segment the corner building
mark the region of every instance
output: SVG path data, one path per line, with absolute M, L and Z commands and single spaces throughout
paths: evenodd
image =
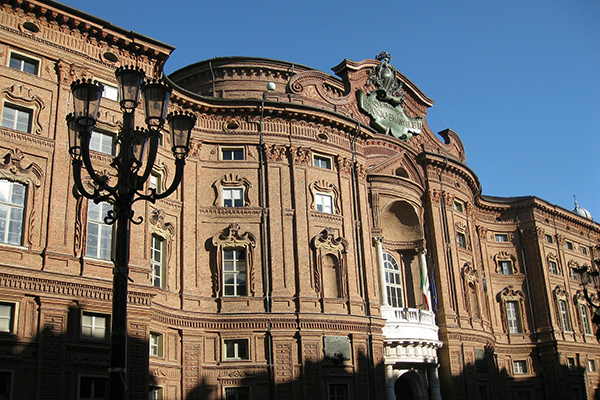
M 198 117 L 181 187 L 171 196 L 153 204 L 136 202 L 135 211 L 144 221 L 132 227 L 129 298 L 129 399 L 308 399 L 331 400 L 386 399 L 528 399 L 595 398 L 600 351 L 592 323 L 593 310 L 587 302 L 575 270 L 597 268 L 600 230 L 580 206 L 571 212 L 534 197 L 496 198 L 482 195 L 478 177 L 467 167 L 460 137 L 450 129 L 435 134 L 427 126 L 426 115 L 433 102 L 393 66 L 389 55 L 381 52 L 376 60 L 344 61 L 333 69 L 337 77 L 290 62 L 244 57 L 218 58 L 183 67 L 166 78 L 174 86 L 170 109 L 191 111 Z M 0 398 L 95 399 L 106 397 L 112 284 L 111 229 L 103 220 L 109 205 L 89 202 L 74 191 L 65 116 L 71 109 L 70 82 L 87 77 L 101 81 L 106 88 L 94 134 L 93 163 L 114 177 L 110 163 L 117 152 L 120 113 L 113 70 L 120 65 L 137 65 L 151 77 L 158 77 L 173 47 L 59 3 L 48 1 L 5 1 L 0 7 L 0 157 Z M 148 187 L 163 191 L 174 174 L 169 138 L 165 134 Z

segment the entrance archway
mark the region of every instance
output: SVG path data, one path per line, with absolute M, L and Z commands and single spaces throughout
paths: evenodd
M 396 381 L 394 385 L 394 391 L 396 400 L 417 400 L 422 398 L 422 390 L 420 381 L 419 376 L 413 371 L 402 374 Z

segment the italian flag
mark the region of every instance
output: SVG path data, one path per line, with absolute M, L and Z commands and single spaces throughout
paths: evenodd
M 432 311 L 431 304 L 431 297 L 429 281 L 427 271 L 426 262 L 424 262 L 421 266 L 421 287 L 423 294 L 425 303 L 428 311 Z

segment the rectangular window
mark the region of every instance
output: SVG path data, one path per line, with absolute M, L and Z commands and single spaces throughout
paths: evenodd
M 315 202 L 316 210 L 321 212 L 328 213 L 333 213 L 333 199 L 331 195 L 324 194 L 320 193 L 316 193 L 315 196 Z
M 508 235 L 506 234 L 495 234 L 495 241 L 498 242 L 508 242 Z
M 549 271 L 553 274 L 558 274 L 558 270 L 557 263 L 554 261 L 550 260 L 549 263 Z
M 152 235 L 151 244 L 151 269 L 152 267 L 151 278 L 152 284 L 154 287 L 163 288 L 165 287 L 165 252 L 164 250 L 165 240 L 156 235 Z
M 158 333 L 152 333 L 151 331 L 150 335 L 149 348 L 149 354 L 152 356 L 159 357 L 163 357 L 163 335 Z
M 100 399 L 103 400 L 108 399 L 108 378 L 100 377 L 95 377 L 81 376 L 79 384 L 79 400 L 96 400 Z
M 461 248 L 466 249 L 467 247 L 467 243 L 465 234 L 461 232 L 458 232 L 457 234 L 457 238 L 458 246 Z
M 522 333 L 522 328 L 520 319 L 519 306 L 517 301 L 506 301 L 507 322 L 508 320 L 509 333 Z
M 499 266 L 499 272 L 502 274 L 507 275 L 511 275 L 513 272 L 513 268 L 512 261 L 508 260 L 500 260 L 499 262 L 498 260 Z
M 112 251 L 112 226 L 107 224 L 104 219 L 107 215 L 108 211 L 112 210 L 112 206 L 108 203 L 103 202 L 96 204 L 91 201 L 88 204 L 87 238 L 86 256 L 106 260 L 110 260 Z
M 568 310 L 566 301 L 562 300 L 559 300 L 558 303 L 559 313 L 563 330 L 563 331 L 568 332 L 572 331 L 571 328 Z
M 118 88 L 115 86 L 110 85 L 105 83 L 103 83 L 104 89 L 102 95 L 102 97 L 110 100 L 117 101 L 118 101 Z
M 249 360 L 249 339 L 234 339 L 230 340 L 224 340 L 224 358 L 227 360 Z
M 459 212 L 464 212 L 464 208 L 463 203 L 459 201 L 455 201 L 454 204 L 454 209 Z
M 545 235 L 546 241 L 546 242 L 551 244 L 552 242 L 553 244 L 553 237 L 551 235 L 547 234 Z
M 156 193 L 161 193 L 161 177 L 158 173 L 152 172 L 150 175 L 148 185 L 149 189 L 154 189 Z
M 37 75 L 38 71 L 39 62 L 31 58 L 23 56 L 19 54 L 11 53 L 10 57 L 9 66 L 12 68 L 25 72 L 32 74 Z
M 587 305 L 583 304 L 578 304 L 579 311 L 582 325 L 583 333 L 587 335 L 591 335 L 592 333 L 588 311 L 588 309 Z
M 582 246 L 580 247 L 580 251 L 583 255 L 587 255 L 588 253 L 588 251 L 586 247 Z
M 328 383 L 328 400 L 348 400 L 348 385 L 343 383 Z
M 314 155 L 313 160 L 313 165 L 320 168 L 331 169 L 332 169 L 332 163 L 330 158 L 328 157 L 321 156 L 317 155 Z
M 250 388 L 248 387 L 228 387 L 230 388 L 225 388 L 225 400 L 250 400 Z
M 5 103 L 3 109 L 2 117 L 2 121 L 1 125 L 4 127 L 27 133 L 31 132 L 32 111 L 28 109 Z
M 576 367 L 576 362 L 575 358 L 567 358 L 567 365 L 570 370 L 574 370 Z
M 224 286 L 223 288 L 225 296 L 246 296 L 247 294 L 246 254 L 246 249 L 244 248 L 223 249 L 223 278 Z
M 16 245 L 21 245 L 22 241 L 22 236 L 25 202 L 26 186 L 22 184 L 2 179 L 0 182 L 0 243 L 4 243 Z
M 90 150 L 98 152 L 109 155 L 114 155 L 114 135 L 104 132 L 94 130 L 92 133 L 89 146 Z
M 595 372 L 597 371 L 596 362 L 595 360 L 588 360 L 588 371 L 591 372 Z
M 159 387 L 150 387 L 149 390 L 149 400 L 163 400 L 163 388 Z
M 513 364 L 514 374 L 524 374 L 528 372 L 527 367 L 527 362 L 524 360 L 519 360 L 517 361 L 513 361 Z
M 81 337 L 84 338 L 99 340 L 107 340 L 109 331 L 109 316 L 104 314 L 97 314 L 86 312 L 82 312 Z
M 11 303 L 0 303 L 0 332 L 14 333 L 15 324 L 15 308 L 16 310 L 15 304 Z
M 224 160 L 245 160 L 244 148 L 222 148 L 221 151 L 221 159 Z
M 573 250 L 574 248 L 574 246 L 572 242 L 566 241 L 566 246 L 568 250 Z
M 244 207 L 244 192 L 243 188 L 223 188 L 222 196 L 223 198 L 223 207 Z

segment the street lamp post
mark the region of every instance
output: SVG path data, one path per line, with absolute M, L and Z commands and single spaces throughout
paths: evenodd
M 196 122 L 195 116 L 186 112 L 174 112 L 167 115 L 171 88 L 160 80 L 148 80 L 144 82 L 145 74 L 141 69 L 126 66 L 118 68 L 115 73 L 119 86 L 119 100 L 123 115 L 122 127 L 117 137 L 118 153 L 110 165 L 116 170 L 117 182 L 111 185 L 108 175 L 96 173 L 90 157 L 90 141 L 104 87 L 101 83 L 90 80 L 76 80 L 71 86 L 73 97 L 74 113 L 67 115 L 70 148 L 75 186 L 80 194 L 96 203 L 109 202 L 113 208 L 104 219 L 105 223 L 114 225 L 112 259 L 114 266 L 110 344 L 109 391 L 110 399 L 127 399 L 127 323 L 128 271 L 130 244 L 130 223 L 141 224 L 143 217 L 134 218 L 132 205 L 139 200 L 154 202 L 173 193 L 181 182 L 186 158 L 189 148 L 190 133 Z M 159 193 L 153 187 L 144 193 L 144 184 L 149 177 L 156 159 L 161 133 L 166 118 L 169 124 L 171 136 L 172 151 L 175 158 L 175 175 L 172 183 L 166 191 Z M 147 129 L 134 128 L 134 114 L 139 102 L 140 90 L 144 99 Z M 87 189 L 82 180 L 82 167 L 90 177 L 93 189 Z M 149 145 L 148 155 L 144 152 L 148 141 Z
M 597 327 L 595 335 L 600 341 L 600 292 L 599 294 L 600 286 L 600 270 L 586 265 L 580 266 L 582 267 L 572 269 L 580 276 L 580 284 L 583 290 L 583 293 L 586 301 L 594 311 L 591 321 Z M 590 295 L 587 287 L 590 283 L 593 284 L 595 292 Z

